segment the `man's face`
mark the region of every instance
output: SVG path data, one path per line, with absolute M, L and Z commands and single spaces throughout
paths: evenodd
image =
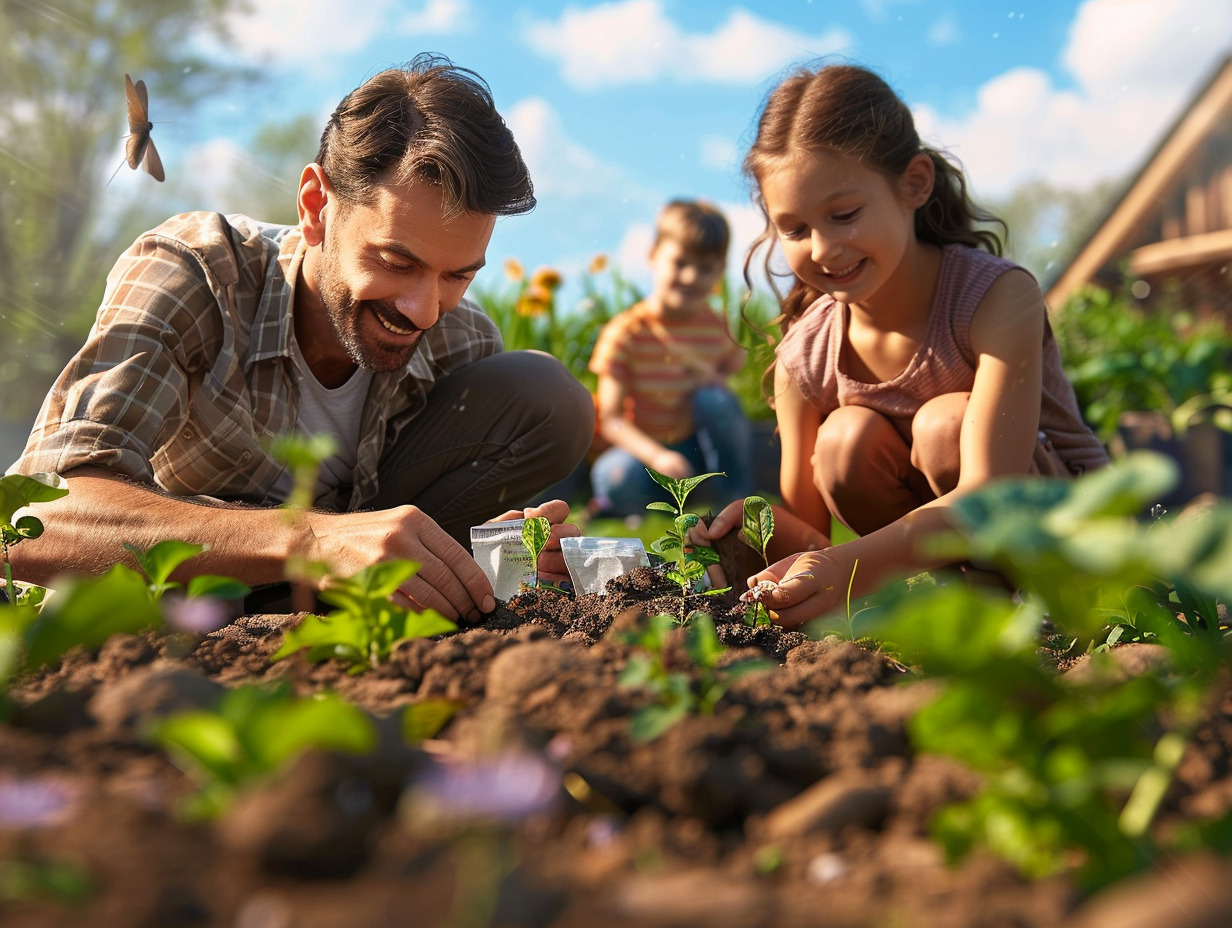
M 443 220 L 440 188 L 421 181 L 403 185 L 378 187 L 372 204 L 345 203 L 335 193 L 322 211 L 325 231 L 315 269 L 315 287 L 338 344 L 354 364 L 375 372 L 404 368 L 423 332 L 458 304 L 475 273 L 482 267 L 496 217 L 466 212 L 447 221 Z

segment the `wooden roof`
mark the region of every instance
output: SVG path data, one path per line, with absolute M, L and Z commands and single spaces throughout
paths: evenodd
M 1143 277 L 1188 267 L 1201 262 L 1232 258 L 1232 228 L 1205 231 L 1154 242 L 1142 240 L 1147 228 L 1157 216 L 1161 203 L 1181 182 L 1185 172 L 1201 154 L 1206 140 L 1232 124 L 1232 55 L 1228 56 L 1166 135 L 1104 219 L 1049 288 L 1046 297 L 1048 305 L 1057 310 L 1076 290 L 1093 280 L 1104 268 L 1128 258 L 1130 272 Z

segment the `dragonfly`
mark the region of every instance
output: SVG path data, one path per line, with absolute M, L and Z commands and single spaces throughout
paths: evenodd
M 127 116 L 130 132 L 126 140 L 126 162 L 131 169 L 136 170 L 142 168 L 157 181 L 161 182 L 165 180 L 165 174 L 161 159 L 150 136 L 153 125 L 148 116 L 148 95 L 146 86 L 143 80 L 134 81 L 126 72 L 125 77 L 125 86 L 127 109 Z

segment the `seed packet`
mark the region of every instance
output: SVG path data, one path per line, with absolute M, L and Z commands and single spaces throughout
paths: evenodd
M 612 538 L 592 536 L 561 537 L 562 554 L 577 593 L 602 593 L 607 582 L 639 566 L 648 566 L 648 559 L 641 538 Z
M 471 527 L 470 536 L 473 555 L 493 586 L 494 596 L 499 600 L 507 601 L 517 594 L 524 585 L 534 585 L 536 578 L 536 566 L 522 541 L 522 530 L 525 519 L 504 520 Z

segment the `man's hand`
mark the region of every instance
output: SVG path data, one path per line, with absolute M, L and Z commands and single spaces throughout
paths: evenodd
M 553 527 L 546 547 L 540 555 L 538 563 L 538 575 L 541 580 L 557 583 L 570 579 L 562 554 L 560 541 L 562 537 L 580 536 L 581 531 L 577 526 L 563 521 L 569 517 L 570 509 L 567 503 L 562 500 L 551 500 L 539 506 L 507 511 L 492 521 L 503 521 L 522 518 L 528 519 L 542 517 L 547 518 Z
M 397 604 L 417 610 L 432 609 L 452 621 L 476 622 L 497 607 L 490 582 L 470 553 L 444 531 L 433 519 L 414 506 L 402 506 L 391 509 L 340 514 L 313 512 L 307 513 L 310 558 L 327 562 L 333 572 L 346 576 L 382 560 L 403 559 L 417 562 L 421 567 L 392 596 Z

